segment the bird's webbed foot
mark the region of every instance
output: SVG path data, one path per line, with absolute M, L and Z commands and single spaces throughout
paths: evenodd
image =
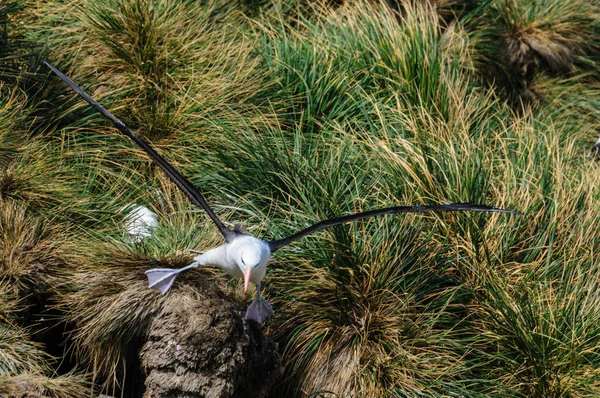
M 247 310 L 245 317 L 246 320 L 253 320 L 257 322 L 261 323 L 273 315 L 274 315 L 274 311 L 272 307 L 260 294 L 260 288 L 261 287 L 257 286 L 257 294 L 256 298 L 250 305 Z

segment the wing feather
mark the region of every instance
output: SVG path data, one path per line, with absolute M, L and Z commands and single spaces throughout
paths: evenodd
M 509 210 L 500 209 L 485 205 L 465 203 L 450 203 L 446 204 L 425 205 L 409 206 L 397 206 L 372 210 L 339 217 L 321 221 L 309 227 L 289 236 L 278 240 L 266 241 L 272 253 L 276 250 L 312 233 L 338 225 L 356 221 L 366 218 L 378 216 L 386 214 L 409 213 L 420 213 L 432 211 L 437 212 L 471 211 L 488 212 L 494 212 L 518 214 L 518 212 Z

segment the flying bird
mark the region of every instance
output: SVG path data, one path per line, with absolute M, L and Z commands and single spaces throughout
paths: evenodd
M 147 141 L 139 136 L 87 94 L 74 82 L 46 61 L 47 66 L 93 107 L 97 111 L 112 122 L 124 134 L 130 138 L 148 154 L 189 198 L 192 203 L 205 211 L 223 236 L 225 244 L 204 252 L 195 252 L 194 263 L 179 269 L 167 269 L 159 268 L 146 271 L 150 287 L 158 290 L 163 294 L 169 290 L 180 273 L 196 267 L 209 265 L 219 267 L 229 274 L 244 279 L 244 294 L 246 294 L 250 282 L 256 285 L 256 297 L 247 310 L 245 318 L 261 323 L 274 314 L 273 308 L 261 295 L 260 285 L 266 273 L 266 268 L 272 253 L 285 246 L 308 235 L 334 226 L 384 214 L 438 212 L 470 211 L 512 213 L 516 214 L 517 212 L 479 204 L 463 203 L 387 207 L 324 220 L 284 238 L 275 240 L 265 240 L 252 236 L 239 225 L 235 225 L 233 229 L 228 228 L 215 214 L 199 190 L 160 155 L 154 149 Z

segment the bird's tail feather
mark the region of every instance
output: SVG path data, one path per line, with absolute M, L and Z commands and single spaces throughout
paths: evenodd
M 179 273 L 195 267 L 199 264 L 193 262 L 191 265 L 178 269 L 157 268 L 148 270 L 145 273 L 148 278 L 149 288 L 153 288 L 159 290 L 163 294 L 167 292 L 171 287 Z

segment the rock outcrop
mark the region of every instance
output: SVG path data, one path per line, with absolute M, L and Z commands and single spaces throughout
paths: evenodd
M 173 300 L 179 300 L 168 304 L 152 319 L 147 342 L 143 345 L 140 355 L 141 364 L 146 377 L 144 398 L 174 398 L 201 397 L 214 398 L 237 397 L 266 397 L 283 372 L 280 356 L 275 343 L 263 334 L 261 326 L 253 321 L 245 322 L 238 306 L 229 300 L 217 297 L 183 294 L 185 295 L 173 295 Z

